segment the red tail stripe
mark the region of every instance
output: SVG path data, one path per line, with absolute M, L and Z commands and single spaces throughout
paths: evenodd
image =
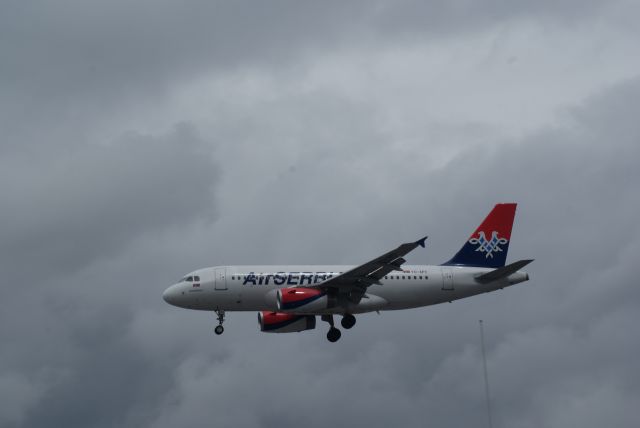
M 500 204 L 496 204 L 493 209 L 470 238 L 478 237 L 478 232 L 484 231 L 487 239 L 491 238 L 491 232 L 497 231 L 500 238 L 504 238 L 510 240 L 511 233 L 517 205 L 516 203 L 502 203 Z

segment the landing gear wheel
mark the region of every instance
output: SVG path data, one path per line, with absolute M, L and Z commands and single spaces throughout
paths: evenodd
M 219 310 L 215 310 L 216 316 L 217 314 L 217 319 L 219 323 L 219 325 L 215 327 L 214 331 L 217 335 L 221 335 L 224 331 L 224 328 L 222 324 L 223 324 L 225 315 L 225 311 L 221 309 L 217 309 Z
M 327 339 L 331 342 L 335 342 L 340 339 L 341 335 L 341 334 L 340 330 L 334 327 L 331 327 L 327 334 Z
M 355 324 L 356 323 L 356 319 L 353 315 L 349 314 L 345 314 L 341 320 L 341 324 L 343 328 L 348 329 L 352 328 Z

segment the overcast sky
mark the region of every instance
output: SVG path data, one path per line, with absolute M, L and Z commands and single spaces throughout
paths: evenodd
M 325 427 L 330 426 L 485 427 L 486 419 L 478 323 L 483 318 L 495 427 L 637 427 L 640 396 L 640 285 L 634 270 L 640 253 L 640 54 L 640 4 L 636 1 L 413 1 L 337 2 L 111 1 L 5 1 L 0 3 L 0 268 L 0 427 Z M 326 324 L 305 333 L 269 335 L 259 332 L 255 313 L 228 313 L 224 336 L 213 335 L 214 314 L 175 308 L 162 301 L 161 292 L 190 269 L 223 264 L 358 264 L 428 233 L 427 248 L 412 252 L 408 262 L 438 264 L 449 258 L 496 202 L 519 202 L 508 259 L 535 258 L 529 283 L 449 304 L 405 311 L 367 314 L 334 345 L 325 340 Z

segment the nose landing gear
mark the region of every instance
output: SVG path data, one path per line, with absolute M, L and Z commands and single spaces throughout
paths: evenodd
M 215 327 L 214 331 L 216 335 L 220 335 L 224 332 L 223 321 L 224 323 L 225 311 L 223 310 L 219 309 L 214 311 L 216 313 L 218 322 L 219 322 L 219 325 Z

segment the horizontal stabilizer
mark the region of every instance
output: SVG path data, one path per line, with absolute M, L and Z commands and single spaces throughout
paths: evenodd
M 475 278 L 479 283 L 486 283 L 490 282 L 507 277 L 512 274 L 516 272 L 533 261 L 533 259 L 525 259 L 510 264 L 505 266 L 483 274 Z

